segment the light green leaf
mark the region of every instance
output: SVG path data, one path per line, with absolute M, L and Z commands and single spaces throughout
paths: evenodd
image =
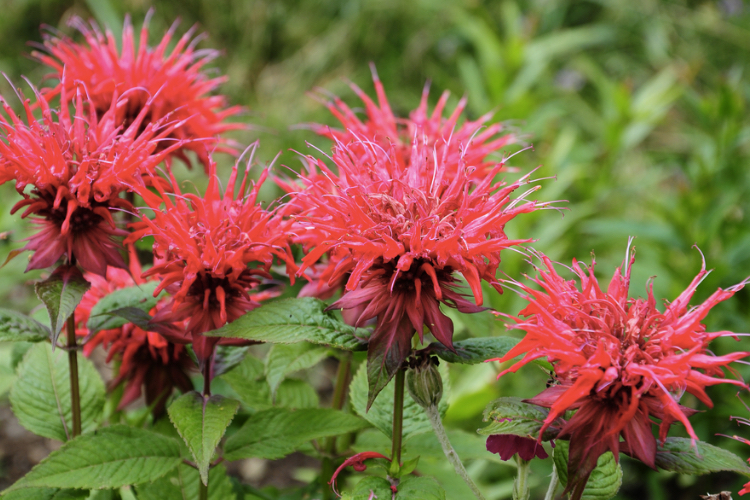
M 206 397 L 194 391 L 192 391 L 183 395 L 173 402 L 168 409 L 170 419 L 190 450 L 197 464 L 203 483 L 207 485 L 209 465 L 218 444 L 235 415 L 240 405 L 239 401 L 233 400 L 220 395 Z
M 623 474 L 621 466 L 617 462 L 611 452 L 606 452 L 598 458 L 596 467 L 590 476 L 585 489 L 581 498 L 583 500 L 608 500 L 614 497 L 621 487 Z M 567 472 L 569 441 L 557 440 L 554 447 L 553 457 L 560 481 L 563 486 L 567 486 L 568 475 Z
M 327 345 L 346 350 L 365 350 L 366 342 L 358 337 L 366 331 L 358 330 L 336 319 L 332 313 L 325 310 L 328 305 L 317 299 L 306 297 L 284 299 L 268 303 L 247 313 L 234 321 L 219 329 L 208 332 L 204 335 L 211 336 L 246 339 L 274 343 L 287 344 L 305 342 Z
M 484 338 L 474 338 L 456 342 L 454 343 L 455 353 L 449 350 L 440 343 L 432 343 L 430 346 L 435 354 L 442 359 L 451 363 L 475 364 L 484 362 L 489 359 L 498 358 L 503 356 L 517 344 L 519 340 L 511 337 L 488 337 Z
M 513 397 L 502 397 L 488 404 L 484 412 L 484 422 L 491 421 L 488 426 L 478 430 L 480 435 L 510 434 L 536 438 L 549 412 L 547 409 L 528 403 L 522 402 L 521 398 Z M 549 427 L 544 432 L 543 440 L 553 439 L 557 434 L 557 429 Z
M 407 476 L 401 480 L 397 488 L 397 492 L 395 496 L 395 500 L 445 500 L 445 492 L 435 479 L 428 477 L 423 477 Z M 389 500 L 393 497 L 389 482 L 385 479 L 371 476 L 363 479 L 358 483 L 348 497 L 344 496 L 353 500 L 369 500 L 373 498 L 372 495 L 374 492 L 375 498 Z
M 11 390 L 10 399 L 14 413 L 24 427 L 38 435 L 63 441 L 67 440 L 68 432 L 72 425 L 69 367 L 67 352 L 58 349 L 53 353 L 50 344 L 41 343 L 33 345 L 26 354 L 17 371 L 18 377 Z M 105 398 L 105 390 L 104 385 L 96 369 L 88 359 L 78 355 L 79 386 L 81 406 L 82 431 L 86 433 L 96 428 L 102 415 Z
M 15 341 L 38 342 L 50 339 L 50 332 L 48 328 L 37 321 L 25 315 L 12 310 L 0 309 L 0 342 L 11 341 Z
M 138 286 L 133 286 L 117 290 L 109 294 L 98 301 L 91 310 L 90 316 L 87 325 L 88 333 L 95 333 L 101 330 L 112 329 L 125 325 L 128 321 L 124 318 L 120 316 L 114 316 L 107 313 L 123 308 L 130 307 L 134 307 L 146 312 L 152 309 L 157 304 L 157 298 L 152 295 L 159 283 L 157 282 L 149 282 Z
M 72 314 L 90 285 L 76 267 L 66 266 L 59 266 L 47 280 L 35 283 L 35 290 L 38 297 L 44 304 L 47 309 L 51 323 L 51 341 L 54 346 L 58 337 L 68 318 Z
M 136 485 L 138 500 L 199 500 L 199 484 L 201 480 L 199 473 L 196 469 L 185 464 L 181 464 L 166 475 L 150 483 Z M 226 468 L 221 465 L 212 468 L 209 472 L 208 493 L 208 500 L 232 500 L 237 499 L 230 479 L 226 473 Z
M 352 500 L 371 500 L 374 493 L 374 498 L 381 499 L 381 498 L 388 499 L 392 498 L 392 492 L 390 488 L 390 484 L 385 478 L 370 476 L 372 477 L 366 477 L 359 481 L 352 492 L 347 494 L 344 498 L 349 498 Z
M 360 430 L 369 426 L 365 421 L 353 415 L 331 409 L 307 409 L 299 410 L 274 409 L 256 413 L 251 416 L 239 431 L 228 438 L 225 444 L 225 459 L 232 460 L 253 457 L 272 459 L 282 458 L 309 441 Z
M 82 435 L 66 443 L 38 464 L 24 477 L 13 485 L 10 490 L 35 487 L 80 488 L 116 488 L 126 485 L 152 481 L 164 475 L 181 463 L 179 443 L 172 439 L 150 431 L 119 425 L 115 425 L 101 430 L 95 433 Z
M 286 376 L 297 371 L 309 368 L 315 365 L 328 356 L 330 351 L 328 348 L 314 345 L 304 342 L 290 345 L 280 344 L 274 345 L 270 350 L 267 357 L 265 370 L 266 374 L 266 380 L 270 388 L 272 401 L 276 399 L 276 392 L 279 386 Z
M 690 438 L 670 437 L 665 440 L 664 446 L 657 447 L 656 460 L 656 465 L 663 469 L 684 474 L 697 475 L 722 471 L 731 471 L 750 477 L 750 468 L 743 459 L 728 451 L 697 440 L 694 447 Z

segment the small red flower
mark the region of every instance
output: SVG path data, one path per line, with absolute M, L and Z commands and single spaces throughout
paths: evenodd
M 185 120 L 185 125 L 173 131 L 172 137 L 181 141 L 181 147 L 171 153 L 191 165 L 185 151 L 193 151 L 208 173 L 209 161 L 208 152 L 214 150 L 235 153 L 217 137 L 228 130 L 243 128 L 240 124 L 227 123 L 225 119 L 240 112 L 240 107 L 227 107 L 224 96 L 211 94 L 226 81 L 226 77 L 209 78 L 203 70 L 206 65 L 218 55 L 218 51 L 194 48 L 201 37 L 193 37 L 194 29 L 187 31 L 169 51 L 177 24 L 176 22 L 154 48 L 148 45 L 149 32 L 148 23 L 152 12 L 148 13 L 141 30 L 137 48 L 131 20 L 126 16 L 121 44 L 117 42 L 109 30 L 104 35 L 93 21 L 89 26 L 80 17 L 73 17 L 69 23 L 85 37 L 85 43 L 78 43 L 56 32 L 44 36 L 43 52 L 33 52 L 35 58 L 55 70 L 51 76 L 62 80 L 44 94 L 48 100 L 66 90 L 70 93 L 79 81 L 87 88 L 90 103 L 99 117 L 107 112 L 114 97 L 128 95 L 128 104 L 117 108 L 117 124 L 127 128 L 140 114 L 147 102 L 151 102 L 144 124 L 156 122 L 170 114 L 174 120 Z
M 661 421 L 659 437 L 664 440 L 671 425 L 676 421 L 683 423 L 692 439 L 698 439 L 687 417 L 695 412 L 678 404 L 685 390 L 710 407 L 712 403 L 705 391 L 706 386 L 727 383 L 745 387 L 743 380 L 724 379 L 723 368 L 749 354 L 743 351 L 716 357 L 707 350 L 710 341 L 721 336 L 732 336 L 731 331 L 708 332 L 701 323 L 711 308 L 743 287 L 745 282 L 726 290 L 720 289 L 699 306 L 689 308 L 688 304 L 698 285 L 708 273 L 704 265 L 689 287 L 660 313 L 651 287 L 647 299 L 628 299 L 628 292 L 634 255 L 626 258 L 624 275 L 617 269 L 606 291 L 602 291 L 594 275 L 594 263 L 588 268 L 573 260 L 573 268 L 580 280 L 580 289 L 557 274 L 553 264 L 547 257 L 540 255 L 546 269 L 539 269 L 540 277 L 534 280 L 543 290 L 537 291 L 518 283 L 529 305 L 519 314 L 529 319 L 516 319 L 516 328 L 526 331 L 524 339 L 498 361 L 503 362 L 523 354 L 524 358 L 499 375 L 517 371 L 520 367 L 541 357 L 553 364 L 556 383 L 527 402 L 551 409 L 540 434 L 556 419 L 569 410 L 577 410 L 562 428 L 558 437 L 570 439 L 568 491 L 573 490 L 573 498 L 579 498 L 599 456 L 609 450 L 617 457 L 621 450 L 655 468 L 656 441 L 651 430 L 653 416 Z
M 336 470 L 328 483 L 336 495 L 340 497 L 341 496 L 336 488 L 336 480 L 339 474 L 348 466 L 352 466 L 354 470 L 360 472 L 365 471 L 367 467 L 364 462 L 365 460 L 378 458 L 388 460 L 390 463 L 391 459 L 377 452 L 361 452 L 345 460 Z
M 173 296 L 170 305 L 158 311 L 152 321 L 159 323 L 177 323 L 186 321 L 186 334 L 192 338 L 193 348 L 201 363 L 209 359 L 219 338 L 215 337 L 203 337 L 204 333 L 218 328 L 260 305 L 249 293 L 260 284 L 260 278 L 270 278 L 269 270 L 275 259 L 285 262 L 293 274 L 293 261 L 286 236 L 275 214 L 262 208 L 256 201 L 260 187 L 268 174 L 268 170 L 264 170 L 259 181 L 246 194 L 246 187 L 250 162 L 235 199 L 235 185 L 238 174 L 237 162 L 224 192 L 220 192 L 215 163 L 211 162 L 209 166 L 210 175 L 208 189 L 203 197 L 193 194 L 182 194 L 173 178 L 173 195 L 167 193 L 158 186 L 158 196 L 142 185 L 134 187 L 154 213 L 153 220 L 144 215 L 140 222 L 133 225 L 134 231 L 125 241 L 132 242 L 147 236 L 153 236 L 156 264 L 143 276 L 159 276 L 161 282 L 155 293 L 165 289 Z
M 502 460 L 506 461 L 510 459 L 517 453 L 522 460 L 529 461 L 536 457 L 543 459 L 549 458 L 541 443 L 535 439 L 527 437 L 507 434 L 501 434 L 499 435 L 493 435 L 489 436 L 486 442 L 486 450 L 492 453 L 498 454 Z
M 379 145 L 368 142 L 345 144 L 337 141 L 331 159 L 338 169 L 338 175 L 322 161 L 309 156 L 310 172 L 299 175 L 304 189 L 296 194 L 291 203 L 300 208 L 295 240 L 303 244 L 307 252 L 298 274 L 302 274 L 327 254 L 327 269 L 315 272 L 332 287 L 345 277 L 345 293 L 332 307 L 352 313 L 355 326 L 362 326 L 372 318 L 377 318 L 377 324 L 369 344 L 368 362 L 380 362 L 385 370 L 384 384 L 394 375 L 410 352 L 412 335 L 416 332 L 422 338 L 424 325 L 445 346 L 452 348 L 453 324 L 440 310 L 440 302 L 468 313 L 480 311 L 482 302 L 481 280 L 500 288 L 495 276 L 503 249 L 532 240 L 509 240 L 504 231 L 505 224 L 519 214 L 533 212 L 544 205 L 523 200 L 534 188 L 513 201 L 509 196 L 528 181 L 528 176 L 510 184 L 493 181 L 493 177 L 505 168 L 503 163 L 498 164 L 481 180 L 472 179 L 470 169 L 461 159 L 457 172 L 451 173 L 443 161 L 423 152 L 428 147 L 416 138 L 412 146 L 417 152 L 405 166 Z M 459 293 L 456 273 L 462 274 L 474 295 L 476 305 Z
M 187 372 L 193 365 L 184 346 L 169 342 L 158 333 L 144 330 L 130 323 L 121 327 L 98 332 L 84 344 L 84 355 L 89 356 L 96 346 L 101 345 L 107 352 L 107 362 L 117 359 L 121 362 L 116 378 L 110 382 L 110 389 L 125 383 L 125 388 L 117 410 L 121 410 L 135 401 L 145 392 L 146 405 L 153 406 L 153 414 L 157 418 L 165 414 L 167 400 L 175 388 L 185 392 L 194 389 Z M 131 271 L 112 267 L 108 268 L 106 278 L 88 272 L 85 276 L 91 285 L 76 310 L 77 335 L 88 338 L 86 326 L 92 309 L 100 300 L 116 290 L 144 283 L 140 278 L 140 268 L 131 252 Z M 157 309 L 165 304 L 157 304 Z
M 160 122 L 147 124 L 136 138 L 136 132 L 141 126 L 148 107 L 124 131 L 113 122 L 117 107 L 127 104 L 127 98 L 109 102 L 109 111 L 99 117 L 84 106 L 83 90 L 80 86 L 75 89 L 75 98 L 70 100 L 66 90 L 62 91 L 60 112 L 55 114 L 34 88 L 42 116 L 39 122 L 33 116 L 29 99 L 23 101 L 26 121 L 20 119 L 5 102 L 0 100 L 7 116 L 0 115 L 0 182 L 15 180 L 17 191 L 25 198 L 12 208 L 11 213 L 25 207 L 22 217 L 35 216 L 33 220 L 40 228 L 23 249 L 33 251 L 27 270 L 50 267 L 65 254 L 70 262 L 74 260 L 86 270 L 104 277 L 107 266 L 126 267 L 114 238 L 127 234 L 116 227 L 111 210 L 134 210 L 131 204 L 119 198 L 120 194 L 128 189 L 125 180 L 151 172 L 179 143 L 163 148 L 159 154 L 154 153 L 161 141 L 177 127 L 179 123 L 163 126 Z M 28 192 L 24 189 L 30 185 L 34 187 Z M 68 111 L 72 104 L 74 116 Z

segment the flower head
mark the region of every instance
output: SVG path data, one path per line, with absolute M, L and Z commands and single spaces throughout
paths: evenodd
M 188 372 L 192 364 L 184 345 L 171 343 L 158 333 L 144 330 L 131 322 L 120 327 L 97 332 L 84 346 L 84 354 L 89 356 L 96 346 L 101 345 L 107 352 L 107 363 L 118 358 L 120 365 L 116 378 L 109 385 L 113 388 L 125 383 L 123 394 L 118 407 L 121 410 L 138 399 L 145 393 L 146 404 L 153 407 L 153 414 L 157 418 L 165 414 L 167 400 L 175 388 L 185 392 L 189 391 L 193 388 Z M 131 272 L 110 266 L 105 277 L 88 273 L 85 277 L 91 284 L 91 288 L 87 291 L 76 310 L 77 335 L 85 337 L 90 336 L 86 327 L 92 309 L 100 300 L 116 290 L 142 284 L 139 267 L 131 254 Z M 163 301 L 157 308 L 164 306 Z
M 406 165 L 399 163 L 390 152 L 371 142 L 346 144 L 337 141 L 331 159 L 338 169 L 338 174 L 328 168 L 323 161 L 310 157 L 311 172 L 300 176 L 305 189 L 297 193 L 294 202 L 300 209 L 297 238 L 307 249 L 299 275 L 328 253 L 327 269 L 319 273 L 329 286 L 346 276 L 345 294 L 331 307 L 353 312 L 355 327 L 377 317 L 377 324 L 369 344 L 369 362 L 380 362 L 385 371 L 383 385 L 394 375 L 411 350 L 411 338 L 416 331 L 422 339 L 424 325 L 445 346 L 452 348 L 453 324 L 440 310 L 440 302 L 468 313 L 482 310 L 482 279 L 499 288 L 495 275 L 499 266 L 501 250 L 532 240 L 509 240 L 504 231 L 505 224 L 518 215 L 536 210 L 543 205 L 522 199 L 536 187 L 512 201 L 511 193 L 528 182 L 528 176 L 509 184 L 493 181 L 493 177 L 505 167 L 501 162 L 480 181 L 471 178 L 472 170 L 461 160 L 456 173 L 449 173 L 445 163 L 423 151 L 427 146 L 415 139 L 413 146 L 417 152 Z M 464 276 L 474 296 L 475 304 L 459 293 L 456 272 Z
M 716 357 L 708 351 L 708 345 L 714 338 L 734 334 L 725 331 L 708 332 L 701 322 L 716 304 L 731 297 L 744 283 L 725 290 L 719 289 L 700 305 L 689 309 L 688 304 L 697 287 L 707 274 L 704 266 L 686 290 L 660 312 L 650 286 L 647 299 L 629 299 L 628 294 L 634 254 L 616 271 L 607 289 L 602 292 L 594 275 L 594 263 L 589 268 L 573 260 L 573 269 L 580 280 L 580 287 L 560 276 L 549 259 L 540 254 L 545 269 L 539 269 L 540 277 L 534 280 L 543 290 L 539 291 L 520 285 L 529 304 L 520 314 L 528 319 L 517 319 L 515 327 L 526 332 L 524 339 L 498 361 L 507 361 L 523 353 L 524 358 L 503 372 L 501 376 L 539 358 L 544 358 L 554 366 L 554 384 L 528 402 L 551 409 L 540 434 L 555 420 L 569 410 L 577 411 L 562 427 L 558 438 L 570 439 L 569 472 L 569 489 L 580 495 L 600 455 L 611 450 L 616 458 L 621 450 L 654 468 L 657 442 L 652 433 L 650 416 L 660 420 L 659 437 L 664 440 L 671 425 L 676 421 L 683 423 L 692 439 L 698 439 L 687 418 L 695 412 L 678 404 L 686 390 L 710 407 L 712 403 L 705 391 L 706 386 L 727 383 L 745 387 L 744 381 L 724 378 L 724 367 L 748 355 L 745 351 Z
M 133 28 L 128 16 L 125 21 L 120 45 L 109 30 L 104 35 L 93 21 L 90 25 L 75 16 L 69 23 L 79 30 L 86 40 L 82 44 L 58 33 L 45 35 L 43 52 L 33 52 L 36 58 L 54 70 L 52 76 L 61 79 L 57 85 L 45 93 L 45 98 L 50 99 L 66 90 L 70 92 L 80 81 L 87 87 L 90 103 L 98 116 L 107 112 L 114 97 L 128 95 L 128 104 L 117 108 L 116 124 L 126 127 L 139 116 L 146 103 L 151 102 L 143 123 L 156 122 L 168 115 L 186 122 L 184 126 L 173 131 L 173 138 L 181 141 L 181 147 L 173 150 L 172 154 L 190 164 L 185 151 L 193 151 L 208 172 L 209 163 L 208 152 L 215 149 L 222 151 L 235 152 L 219 141 L 218 135 L 241 126 L 224 121 L 240 111 L 240 107 L 226 107 L 225 97 L 211 94 L 227 79 L 223 77 L 208 78 L 203 69 L 219 53 L 214 50 L 196 50 L 195 46 L 201 37 L 194 37 L 194 29 L 187 31 L 169 51 L 177 24 L 176 22 L 154 48 L 148 45 L 150 11 L 141 30 L 137 49 Z
M 18 117 L 4 101 L 0 101 L 7 116 L 0 115 L 0 182 L 15 180 L 17 192 L 24 198 L 12 208 L 11 214 L 24 207 L 23 218 L 32 215 L 40 230 L 30 238 L 24 249 L 33 251 L 27 270 L 49 267 L 64 255 L 71 261 L 76 261 L 85 270 L 104 277 L 107 266 L 126 267 L 114 238 L 127 234 L 116 227 L 111 211 L 115 209 L 133 210 L 132 205 L 118 196 L 128 189 L 127 180 L 151 172 L 179 143 L 174 142 L 155 153 L 162 141 L 180 125 L 176 122 L 166 125 L 161 122 L 150 123 L 136 136 L 149 109 L 145 107 L 126 130 L 116 126 L 114 118 L 118 107 L 128 104 L 127 98 L 110 101 L 108 112 L 99 116 L 84 105 L 84 89 L 78 85 L 71 100 L 66 90 L 61 91 L 61 109 L 56 114 L 34 88 L 42 116 L 38 122 L 32 115 L 30 100 L 24 100 L 25 121 Z M 69 114 L 72 105 L 75 115 Z
M 274 212 L 263 209 L 256 201 L 260 187 L 269 172 L 264 170 L 259 181 L 246 193 L 250 161 L 235 198 L 235 185 L 238 174 L 238 163 L 236 163 L 224 193 L 220 192 L 215 163 L 211 162 L 208 189 L 203 197 L 193 194 L 182 194 L 174 179 L 173 196 L 158 188 L 158 195 L 142 186 L 135 188 L 154 212 L 153 220 L 144 215 L 126 242 L 135 241 L 146 236 L 154 236 L 154 252 L 157 262 L 144 276 L 159 276 L 161 282 L 155 293 L 165 290 L 172 296 L 171 304 L 157 312 L 154 322 L 186 322 L 186 331 L 192 338 L 194 351 L 202 362 L 209 359 L 219 338 L 202 336 L 205 332 L 219 328 L 259 305 L 249 293 L 260 284 L 260 278 L 270 278 L 269 270 L 276 258 L 294 267 L 286 236 Z

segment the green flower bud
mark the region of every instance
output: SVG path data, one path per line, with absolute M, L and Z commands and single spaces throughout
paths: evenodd
M 411 396 L 418 404 L 424 408 L 431 406 L 436 406 L 442 398 L 443 390 L 443 385 L 441 376 L 435 364 L 428 358 L 425 363 L 409 370 L 406 375 L 406 386 Z

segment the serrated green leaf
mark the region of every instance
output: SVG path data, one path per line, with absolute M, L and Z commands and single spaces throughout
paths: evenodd
M 513 397 L 503 397 L 489 403 L 485 409 L 483 418 L 485 422 L 490 421 L 489 426 L 477 430 L 480 435 L 509 434 L 536 438 L 549 412 L 547 409 L 531 404 L 522 402 L 521 398 Z M 557 429 L 549 426 L 544 433 L 543 440 L 553 439 L 557 434 Z
M 372 477 L 366 477 L 359 481 L 352 492 L 347 494 L 346 498 L 351 498 L 351 500 L 371 500 L 374 493 L 374 498 L 381 499 L 381 498 L 388 499 L 392 498 L 392 492 L 390 488 L 390 484 L 385 478 L 370 476 Z
M 663 469 L 684 474 L 697 475 L 722 471 L 731 471 L 750 477 L 750 468 L 744 460 L 731 452 L 697 440 L 694 447 L 690 438 L 668 437 L 662 446 L 657 447 L 656 460 L 656 465 Z
M 51 323 L 51 341 L 54 346 L 58 337 L 68 318 L 73 312 L 90 286 L 76 267 L 66 266 L 59 266 L 47 280 L 35 283 L 35 291 L 38 297 L 44 304 L 47 309 Z
M 23 489 L 5 492 L 0 496 L 3 500 L 78 500 L 87 499 L 89 496 L 89 490 L 71 489 L 47 488 L 21 488 Z
M 121 425 L 115 425 L 91 434 L 84 434 L 66 443 L 38 464 L 25 476 L 8 490 L 35 487 L 78 488 L 118 488 L 122 486 L 152 481 L 164 475 L 182 462 L 179 443 L 172 439 L 150 431 Z
M 389 483 L 386 479 L 371 476 L 364 478 L 357 484 L 352 492 L 347 494 L 344 498 L 350 498 L 353 500 L 371 500 L 374 494 L 376 498 L 389 500 L 393 498 L 396 500 L 445 500 L 445 492 L 435 479 L 428 477 L 422 477 L 408 476 L 403 478 L 397 486 L 397 493 L 394 497 Z
M 47 327 L 35 320 L 25 315 L 12 310 L 0 309 L 0 342 L 10 341 L 15 342 L 19 341 L 34 342 L 44 341 L 50 339 L 50 331 Z
M 387 385 L 379 394 L 368 411 L 367 406 L 368 389 L 367 376 L 367 367 L 363 363 L 355 375 L 350 386 L 350 398 L 354 411 L 391 439 L 394 393 L 394 384 Z M 432 431 L 432 427 L 425 412 L 411 397 L 405 390 L 404 400 L 402 437 L 406 440 L 413 435 Z M 446 365 L 441 364 L 439 368 L 444 382 L 444 395 L 439 404 L 439 408 L 443 416 L 447 408 L 447 396 L 449 389 L 447 382 Z
M 437 356 L 446 361 L 451 363 L 474 364 L 481 363 L 489 359 L 498 358 L 503 356 L 517 344 L 519 340 L 511 337 L 487 337 L 483 338 L 472 338 L 454 343 L 455 353 L 449 350 L 444 346 L 437 342 L 430 344 L 430 347 Z
M 353 415 L 331 409 L 305 409 L 299 410 L 274 409 L 256 413 L 250 417 L 241 429 L 227 439 L 224 449 L 226 460 L 235 460 L 252 457 L 275 459 L 284 457 L 309 441 L 359 430 L 370 426 L 367 422 Z
M 136 485 L 138 500 L 199 500 L 199 484 L 201 480 L 199 473 L 196 469 L 185 464 L 180 465 L 162 477 L 150 483 Z M 222 464 L 209 470 L 208 495 L 208 500 L 232 500 L 236 498 L 230 478 L 226 475 L 226 469 Z
M 265 370 L 266 376 L 266 380 L 269 386 L 272 400 L 276 399 L 276 392 L 279 386 L 286 376 L 297 371 L 309 368 L 315 365 L 328 356 L 330 351 L 328 348 L 314 345 L 305 342 L 294 344 L 275 344 L 270 350 L 267 357 Z
M 356 336 L 365 331 L 358 330 L 336 319 L 331 312 L 327 312 L 325 303 L 317 299 L 306 297 L 284 299 L 268 303 L 247 313 L 239 318 L 219 329 L 204 334 L 210 336 L 237 338 L 283 344 L 303 342 L 326 345 L 346 350 L 364 350 L 367 343 Z
M 250 346 L 236 346 L 218 345 L 215 347 L 214 362 L 212 368 L 212 373 L 215 378 L 228 372 L 240 364 L 244 360 Z
M 209 465 L 218 444 L 240 406 L 240 402 L 220 395 L 206 397 L 196 392 L 192 391 L 181 396 L 170 405 L 168 409 L 169 417 L 190 450 L 196 462 L 203 483 L 207 485 Z
M 41 343 L 33 345 L 26 354 L 18 369 L 18 377 L 11 390 L 10 399 L 13 411 L 19 421 L 24 427 L 38 435 L 63 441 L 67 440 L 67 429 L 71 429 L 72 421 L 68 354 L 58 349 L 53 352 L 50 345 Z M 78 356 L 79 387 L 81 406 L 82 432 L 86 433 L 96 428 L 102 415 L 105 398 L 105 388 L 97 370 L 87 358 Z
M 596 467 L 590 476 L 585 489 L 580 500 L 608 500 L 614 497 L 621 487 L 623 474 L 622 469 L 611 452 L 606 452 L 598 458 Z M 569 441 L 556 440 L 555 446 L 553 454 L 553 458 L 560 482 L 563 486 L 567 486 L 568 475 L 567 472 Z
M 91 310 L 87 326 L 89 333 L 95 333 L 101 330 L 112 329 L 117 328 L 126 324 L 128 320 L 122 317 L 110 315 L 111 312 L 122 308 L 134 307 L 146 312 L 153 308 L 157 302 L 157 298 L 152 295 L 160 282 L 148 282 L 141 285 L 128 287 L 117 290 L 109 294 L 98 301 Z

